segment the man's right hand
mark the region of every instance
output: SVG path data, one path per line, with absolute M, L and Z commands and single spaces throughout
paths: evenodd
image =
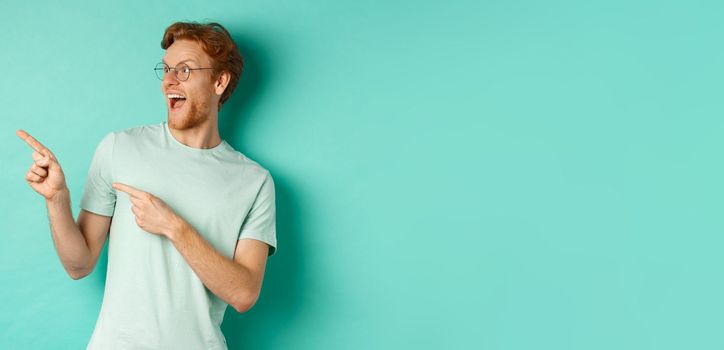
M 31 188 L 40 194 L 47 200 L 52 200 L 60 193 L 67 190 L 66 180 L 64 174 L 60 165 L 53 153 L 47 148 L 26 132 L 22 130 L 17 130 L 16 134 L 35 150 L 32 155 L 34 161 L 25 177 Z

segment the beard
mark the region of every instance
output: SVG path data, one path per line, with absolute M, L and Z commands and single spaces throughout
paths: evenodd
M 203 124 L 209 120 L 209 101 L 202 101 L 198 102 L 188 99 L 185 101 L 186 113 L 177 114 L 172 117 L 169 109 L 168 114 L 169 126 L 177 130 L 182 130 L 191 129 Z

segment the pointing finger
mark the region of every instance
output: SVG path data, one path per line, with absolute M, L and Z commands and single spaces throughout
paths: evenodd
M 137 189 L 131 186 L 120 183 L 113 183 L 112 187 L 117 190 L 127 193 L 132 196 L 141 198 L 145 193 L 146 192 Z
M 20 129 L 16 131 L 16 135 L 22 139 L 35 150 L 39 152 L 44 149 L 46 149 L 47 148 L 29 134 L 23 130 L 21 129 Z
M 50 149 L 45 148 L 40 151 L 45 155 L 45 156 L 51 159 L 55 159 L 55 157 L 53 153 L 49 150 Z

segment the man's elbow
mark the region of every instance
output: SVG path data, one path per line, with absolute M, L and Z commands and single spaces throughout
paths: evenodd
M 83 278 L 90 274 L 90 271 L 77 269 L 78 270 L 67 270 L 68 275 L 74 280 L 78 280 Z
M 236 302 L 232 304 L 232 307 L 239 313 L 244 313 L 248 311 L 255 305 L 257 298 L 257 297 L 248 296 L 248 297 L 241 298 Z

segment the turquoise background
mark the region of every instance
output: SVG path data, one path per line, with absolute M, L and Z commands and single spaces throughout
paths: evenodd
M 721 1 L 331 1 L 286 1 L 62 2 L 0 1 L 0 124 L 1 156 L 0 345 L 7 349 L 84 349 L 101 306 L 106 264 L 104 256 L 91 276 L 75 282 L 65 274 L 53 247 L 44 201 L 23 180 L 31 161 L 31 149 L 14 135 L 22 127 L 54 151 L 66 172 L 75 216 L 95 145 L 110 131 L 163 121 L 167 117 L 160 86 L 151 69 L 164 53 L 159 45 L 164 28 L 176 20 L 217 20 L 231 31 L 247 61 L 241 83 L 221 114 L 221 137 L 271 171 L 277 187 L 278 253 L 269 260 L 260 301 L 244 315 L 228 309 L 222 327 L 231 349 L 718 349 L 724 348 L 724 220 L 724 167 L 720 163 L 724 126 L 722 98 L 724 5 Z

